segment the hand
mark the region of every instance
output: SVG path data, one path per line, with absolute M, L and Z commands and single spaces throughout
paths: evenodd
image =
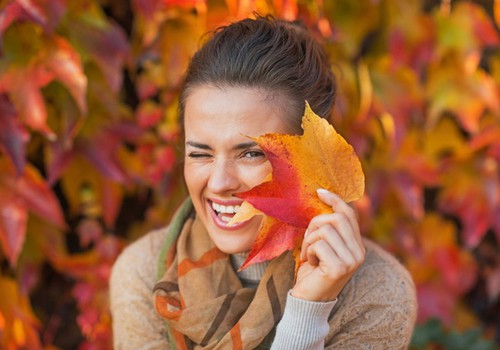
M 336 298 L 350 278 L 363 262 L 365 257 L 365 249 L 362 241 L 356 216 L 354 210 L 337 195 L 325 190 L 318 190 L 318 197 L 326 204 L 333 207 L 334 213 L 319 215 L 313 218 L 308 227 L 301 249 L 301 259 L 305 262 L 298 268 L 296 285 L 292 288 L 291 295 L 300 299 L 312 301 L 332 301 Z

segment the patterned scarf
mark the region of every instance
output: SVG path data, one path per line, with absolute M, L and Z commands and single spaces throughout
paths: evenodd
M 165 318 L 169 337 L 170 349 L 262 349 L 270 347 L 276 325 L 282 317 L 287 293 L 293 282 L 293 256 L 287 253 L 271 261 L 256 289 L 244 288 L 232 267 L 229 256 L 219 250 L 213 243 L 200 220 L 195 217 L 191 201 L 187 200 L 174 216 L 162 251 L 159 272 L 161 276 L 154 289 L 154 301 L 157 312 Z

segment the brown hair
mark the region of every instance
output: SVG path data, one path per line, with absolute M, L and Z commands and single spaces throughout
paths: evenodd
M 287 116 L 291 113 L 291 122 L 294 128 L 300 127 L 300 120 L 307 100 L 315 112 L 322 117 L 328 117 L 333 106 L 336 90 L 335 78 L 330 68 L 329 60 L 320 44 L 316 41 L 308 30 L 298 23 L 281 20 L 268 16 L 242 20 L 218 29 L 213 35 L 191 59 L 180 98 L 180 113 L 182 119 L 186 101 L 192 88 L 203 85 L 212 85 L 223 88 L 233 86 L 259 88 L 271 93 L 283 94 L 288 100 L 282 107 Z

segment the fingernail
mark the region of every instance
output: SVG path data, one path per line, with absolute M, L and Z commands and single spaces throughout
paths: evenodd
M 317 189 L 317 193 L 320 194 L 327 194 L 331 192 L 327 190 L 322 188 L 318 188 L 320 189 Z

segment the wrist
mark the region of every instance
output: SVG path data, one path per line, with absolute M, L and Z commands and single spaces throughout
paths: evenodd
M 312 293 L 307 291 L 303 291 L 301 288 L 297 288 L 293 287 L 289 293 L 293 298 L 299 299 L 304 301 L 315 302 L 325 303 L 332 302 L 337 300 L 338 293 L 330 293 L 323 295 L 319 293 Z

